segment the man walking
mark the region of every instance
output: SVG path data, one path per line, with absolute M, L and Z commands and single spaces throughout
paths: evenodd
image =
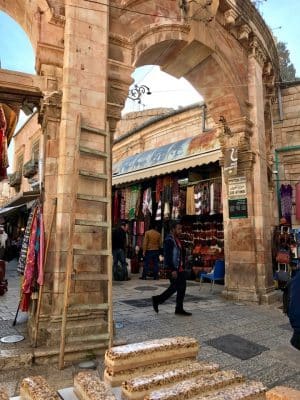
M 128 226 L 127 222 L 123 221 L 118 229 L 113 230 L 112 235 L 112 242 L 113 264 L 113 275 L 115 280 L 129 280 L 128 275 L 126 259 L 125 255 L 127 239 L 126 235 L 128 230 Z M 118 273 L 118 263 L 120 262 L 122 268 L 121 273 Z
M 145 232 L 145 235 L 143 243 L 143 248 L 144 264 L 143 271 L 141 279 L 146 280 L 148 275 L 150 262 L 152 261 L 153 265 L 153 279 L 155 280 L 159 279 L 159 252 L 160 246 L 161 236 L 158 229 L 159 229 L 157 223 L 153 228 Z
M 158 305 L 162 304 L 172 295 L 177 291 L 175 315 L 188 316 L 193 315 L 183 309 L 183 304 L 186 288 L 186 280 L 184 267 L 182 246 L 179 237 L 182 231 L 182 225 L 178 222 L 172 222 L 170 228 L 170 232 L 167 236 L 164 242 L 164 263 L 166 268 L 171 270 L 170 285 L 162 294 L 152 297 L 152 302 L 155 312 L 158 313 Z

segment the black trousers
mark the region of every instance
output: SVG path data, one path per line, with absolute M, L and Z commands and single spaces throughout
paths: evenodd
M 155 300 L 158 304 L 162 304 L 175 293 L 177 292 L 176 303 L 176 310 L 182 310 L 183 308 L 183 301 L 185 296 L 186 288 L 186 278 L 184 270 L 183 272 L 178 272 L 177 277 L 176 279 L 175 279 L 171 277 L 170 280 L 170 286 L 161 294 L 157 296 L 154 296 Z

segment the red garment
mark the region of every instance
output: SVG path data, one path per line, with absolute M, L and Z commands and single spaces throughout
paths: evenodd
M 113 206 L 113 224 L 116 225 L 118 224 L 119 220 L 119 200 L 118 191 L 115 191 L 114 195 Z
M 44 221 L 42 209 L 40 207 L 39 220 L 39 227 L 40 231 L 39 242 L 38 266 L 38 277 L 37 282 L 41 287 L 44 283 L 44 267 L 45 247 L 44 226 Z

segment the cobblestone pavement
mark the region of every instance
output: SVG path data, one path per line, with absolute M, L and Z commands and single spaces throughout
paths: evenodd
M 279 308 L 281 302 L 268 306 L 246 305 L 238 302 L 226 301 L 221 296 L 222 286 L 217 284 L 212 294 L 210 290 L 210 285 L 205 283 L 199 291 L 199 284 L 195 282 L 188 282 L 185 308 L 194 314 L 190 317 L 182 317 L 174 315 L 174 298 L 159 307 L 159 314 L 154 313 L 150 300 L 151 296 L 162 292 L 167 285 L 167 281 L 139 280 L 137 275 L 132 275 L 132 280 L 125 282 L 114 282 L 113 288 L 114 302 L 115 340 L 119 342 L 131 343 L 154 338 L 183 335 L 195 337 L 199 340 L 201 347 L 199 354 L 199 359 L 219 363 L 222 368 L 236 369 L 250 378 L 262 381 L 270 388 L 276 385 L 286 385 L 300 390 L 300 354 L 288 344 L 292 333 L 287 318 Z M 73 375 L 77 368 L 76 366 L 69 367 L 63 371 L 59 371 L 56 365 L 46 365 L 0 372 L 0 382 L 8 386 L 11 395 L 18 393 L 18 387 L 21 379 L 31 374 L 43 374 L 56 389 L 71 385 Z M 25 315 L 21 313 L 16 326 L 11 327 L 18 303 L 18 282 L 15 270 L 16 265 L 13 261 L 8 268 L 7 275 L 9 282 L 9 291 L 0 300 L 0 336 L 18 332 L 26 335 Z M 28 340 L 23 341 L 13 346 L 17 349 L 29 347 Z M 234 355 L 230 354 L 237 341 L 241 341 L 241 346 Z M 0 343 L 0 351 L 12 349 L 12 345 Z M 243 339 L 250 341 L 243 344 Z M 220 345 L 216 349 L 216 343 Z M 278 296 L 280 301 L 280 292 Z

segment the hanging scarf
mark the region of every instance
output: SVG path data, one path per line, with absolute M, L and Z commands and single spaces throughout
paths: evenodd
M 281 201 L 281 210 L 282 216 L 286 219 L 289 224 L 291 223 L 292 205 L 292 194 L 293 190 L 291 185 L 286 185 L 282 184 L 280 189 Z

